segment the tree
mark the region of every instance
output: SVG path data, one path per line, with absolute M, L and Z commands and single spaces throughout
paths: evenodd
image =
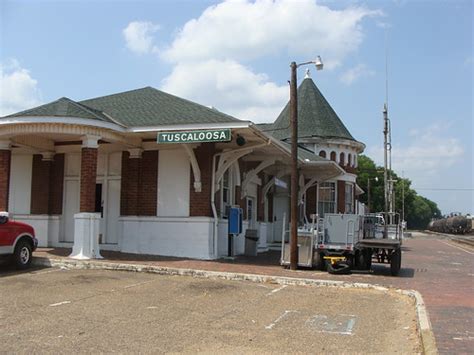
M 404 201 L 404 206 L 405 218 L 409 228 L 422 229 L 426 228 L 431 219 L 440 217 L 441 213 L 436 203 L 422 196 L 418 195 L 416 191 L 411 188 L 411 181 L 406 178 L 400 178 L 394 171 L 390 171 L 392 179 L 395 180 L 394 187 L 395 200 L 394 205 L 394 210 L 402 215 Z M 370 198 L 371 212 L 379 212 L 384 211 L 384 191 L 383 168 L 376 165 L 374 161 L 365 155 L 359 157 L 357 184 L 366 192 L 359 196 L 359 201 L 367 204 L 367 200 L 368 196 L 367 191 L 368 179 L 370 179 Z M 379 181 L 374 181 L 376 177 Z

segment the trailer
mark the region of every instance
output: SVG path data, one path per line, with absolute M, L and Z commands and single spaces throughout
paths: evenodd
M 389 216 L 383 216 L 383 214 L 368 215 L 340 214 L 326 214 L 323 219 L 312 215 L 312 223 L 298 228 L 298 266 L 311 267 L 321 270 L 326 270 L 331 273 L 340 274 L 349 273 L 353 270 L 370 270 L 373 263 L 390 264 L 391 275 L 397 276 L 401 267 L 401 248 L 403 237 L 403 230 L 395 215 Z M 283 228 L 282 243 L 281 265 L 289 265 L 289 243 L 285 243 L 284 235 L 289 232 Z M 391 225 L 385 222 L 392 221 Z

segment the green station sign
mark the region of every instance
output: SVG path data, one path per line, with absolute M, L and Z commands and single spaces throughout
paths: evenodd
M 157 140 L 158 143 L 173 144 L 194 143 L 211 142 L 226 142 L 231 140 L 231 129 L 219 129 L 217 130 L 202 130 L 184 131 L 166 132 L 162 132 L 158 133 Z

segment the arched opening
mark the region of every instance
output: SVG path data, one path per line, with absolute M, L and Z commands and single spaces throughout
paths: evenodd
M 322 150 L 319 152 L 319 156 L 325 158 L 326 158 L 326 151 Z
M 348 157 L 348 166 L 352 166 L 352 156 L 349 152 Z
M 333 151 L 330 153 L 330 158 L 332 161 L 336 161 L 336 153 L 337 152 Z
M 345 156 L 344 152 L 341 152 L 340 154 L 339 163 L 342 165 L 346 164 L 345 163 Z

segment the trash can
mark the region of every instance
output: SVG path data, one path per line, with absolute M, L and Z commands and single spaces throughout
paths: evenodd
M 245 235 L 245 255 L 248 256 L 257 256 L 257 247 L 258 239 L 257 230 L 253 229 L 247 229 Z

